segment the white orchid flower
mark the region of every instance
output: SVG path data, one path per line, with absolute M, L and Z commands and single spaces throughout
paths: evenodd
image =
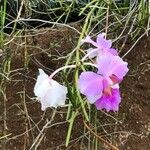
M 51 107 L 55 107 L 55 108 L 59 106 L 65 105 L 66 96 L 67 92 L 67 88 L 64 86 L 60 84 L 56 81 L 52 79 L 41 69 L 39 69 L 39 75 L 38 75 L 36 83 L 34 89 L 35 96 L 37 96 L 39 101 L 41 102 L 41 109 L 44 111 L 46 108 Z

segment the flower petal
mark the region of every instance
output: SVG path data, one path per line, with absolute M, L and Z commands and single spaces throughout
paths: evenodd
M 79 77 L 78 83 L 78 87 L 81 93 L 85 95 L 90 103 L 94 103 L 96 100 L 102 96 L 103 88 L 103 80 L 102 76 L 99 75 L 93 72 L 88 71 L 90 72 L 85 72 L 81 73 L 81 75 Z
M 96 107 L 98 110 L 105 109 L 106 109 L 107 112 L 111 110 L 114 111 L 118 111 L 119 109 L 119 105 L 121 101 L 121 99 L 119 89 L 112 89 L 112 93 L 111 97 L 110 95 L 104 95 L 99 99 L 95 102 Z
M 65 104 L 66 96 L 67 92 L 67 88 L 66 87 L 59 84 L 59 83 L 52 79 L 49 79 L 48 75 L 46 74 L 45 73 L 42 69 L 39 69 L 39 75 L 37 79 L 37 81 L 34 88 L 34 92 L 35 94 L 38 98 L 41 103 L 42 107 L 41 109 L 44 110 L 48 107 L 55 107 L 60 106 Z
M 100 48 L 102 50 L 106 50 L 110 49 L 112 45 L 112 41 L 111 40 L 107 40 L 104 38 L 105 34 L 106 33 L 102 33 L 98 35 L 96 41 L 99 49 Z
M 123 61 L 122 58 L 121 58 L 118 56 L 109 55 L 105 54 L 106 55 L 102 55 L 100 58 L 99 56 L 97 60 L 98 66 L 98 74 L 100 74 L 105 77 L 109 77 L 113 75 L 115 75 L 118 79 L 122 80 L 124 76 L 125 76 L 129 69 L 128 70 L 127 64 L 128 66 L 127 62 Z
M 116 55 L 117 57 L 118 53 L 117 50 L 113 48 L 111 48 L 107 51 L 109 52 L 113 55 Z
M 50 81 L 47 74 L 41 69 L 37 69 L 39 70 L 39 74 L 37 78 L 36 85 L 35 83 L 34 90 L 35 96 L 41 97 L 45 97 L 44 96 L 47 92 L 49 89 L 50 84 L 49 81 Z
M 97 43 L 92 40 L 90 36 L 87 36 L 85 39 L 81 40 L 81 44 L 85 43 L 89 43 L 96 47 L 98 47 Z
M 41 102 L 44 107 L 44 103 L 45 105 L 46 103 L 45 108 L 50 107 L 54 107 L 56 108 L 57 106 L 61 106 L 65 104 L 66 96 L 67 92 L 67 88 L 66 87 L 61 85 L 57 82 L 56 81 L 51 79 L 50 84 L 51 82 L 51 85 L 48 91 L 44 97 L 45 98 L 41 98 Z
M 89 55 L 88 57 L 91 59 L 97 56 L 98 56 L 98 49 L 97 48 L 93 49 L 94 48 L 90 48 L 86 50 Z M 96 50 L 97 50 L 97 51 L 96 52 Z

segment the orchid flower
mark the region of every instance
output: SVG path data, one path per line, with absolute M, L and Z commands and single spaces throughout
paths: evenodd
M 66 96 L 67 92 L 67 88 L 64 86 L 63 86 L 56 81 L 51 78 L 41 69 L 39 69 L 39 75 L 38 75 L 36 83 L 34 88 L 34 92 L 35 94 L 38 98 L 38 99 L 41 103 L 41 108 L 43 111 L 48 107 L 54 107 L 56 108 L 57 106 L 61 106 L 65 104 Z
M 90 54 L 89 57 L 89 58 L 93 58 L 99 55 L 99 54 L 101 55 L 103 53 L 109 53 L 113 55 L 118 55 L 117 51 L 113 48 L 111 48 L 112 46 L 112 42 L 111 40 L 107 40 L 104 38 L 105 34 L 106 33 L 102 33 L 98 35 L 95 43 L 94 41 L 93 41 L 90 36 L 88 36 L 80 42 L 82 43 L 80 44 L 85 43 L 89 43 L 96 47 L 97 48 L 90 48 L 87 50 L 87 54 L 88 53 L 93 51 L 94 52 Z
M 97 73 L 92 72 L 90 71 L 84 72 L 83 71 L 79 77 L 78 83 L 78 87 L 81 93 L 86 96 L 89 103 L 93 104 L 94 103 L 96 105 L 97 109 L 105 109 L 108 111 L 112 110 L 114 111 L 118 111 L 119 105 L 121 101 L 121 99 L 119 89 L 119 84 L 117 83 L 121 82 L 121 81 L 128 71 L 127 64 L 127 63 L 122 60 L 119 56 L 108 55 L 104 55 L 98 62 L 98 69 Z

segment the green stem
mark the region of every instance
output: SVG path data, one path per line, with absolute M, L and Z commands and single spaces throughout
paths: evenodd
M 68 146 L 70 139 L 73 125 L 75 119 L 78 113 L 77 110 L 75 113 L 73 110 L 72 115 L 69 121 L 70 122 L 69 127 L 67 134 L 66 143 L 66 148 Z

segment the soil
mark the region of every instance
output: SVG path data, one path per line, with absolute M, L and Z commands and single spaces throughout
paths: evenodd
M 146 150 L 150 149 L 150 111 L 149 106 L 150 108 L 150 50 L 149 52 L 150 44 L 150 38 L 148 37 L 142 37 L 144 38 L 140 41 L 126 58 L 129 64 L 130 71 L 129 71 L 128 75 L 124 81 L 122 85 L 122 93 L 123 99 L 120 112 L 122 116 L 125 115 L 124 121 L 123 124 L 123 130 L 128 131 L 128 133 L 125 138 L 127 138 L 127 140 L 122 148 L 122 149 L 137 150 Z M 132 46 L 130 45 L 126 45 L 127 49 Z
M 73 31 L 66 28 L 52 30 L 47 28 L 36 31 L 28 32 L 28 38 L 19 37 L 14 39 L 9 45 L 8 50 L 11 51 L 11 69 L 10 80 L 6 82 L 6 94 L 5 98 L 6 102 L 6 106 L 4 106 L 4 96 L 0 103 L 0 134 L 1 144 L 0 142 L 1 149 L 12 150 L 21 150 L 36 149 L 36 144 L 32 149 L 31 147 L 40 131 L 46 123 L 47 119 L 51 119 L 53 110 L 48 108 L 46 112 L 41 112 L 40 105 L 34 98 L 33 89 L 35 82 L 38 68 L 42 68 L 49 74 L 64 62 L 65 58 L 66 52 L 70 51 L 75 47 L 78 35 Z M 101 126 L 98 133 L 100 135 L 105 139 L 110 141 L 121 150 L 150 150 L 150 80 L 150 37 L 144 37 L 125 58 L 129 65 L 130 70 L 127 76 L 121 85 L 122 98 L 122 102 L 118 113 L 107 113 L 103 111 L 98 111 L 98 120 Z M 78 117 L 74 124 L 71 138 L 72 142 L 70 143 L 68 148 L 65 148 L 65 141 L 68 127 L 68 123 L 66 121 L 66 108 L 62 109 L 58 108 L 55 118 L 51 120 L 53 125 L 45 130 L 43 139 L 41 141 L 37 149 L 42 150 L 60 150 L 69 149 L 74 150 L 85 149 L 87 141 L 83 139 L 88 138 L 84 135 L 84 127 L 81 115 Z M 125 45 L 123 52 L 124 54 L 132 45 L 132 43 Z M 100 149 L 105 150 L 110 150 L 103 142 Z M 5 50 L 1 56 L 1 61 L 4 61 L 7 51 Z M 23 44 L 26 39 L 27 47 Z M 62 60 L 57 60 L 59 56 Z M 24 63 L 26 58 L 27 65 Z M 25 48 L 27 49 L 27 53 L 25 53 Z M 5 135 L 9 135 L 2 138 L 1 137 Z M 92 146 L 90 150 L 94 150 Z M 58 77 L 60 81 L 62 80 Z

